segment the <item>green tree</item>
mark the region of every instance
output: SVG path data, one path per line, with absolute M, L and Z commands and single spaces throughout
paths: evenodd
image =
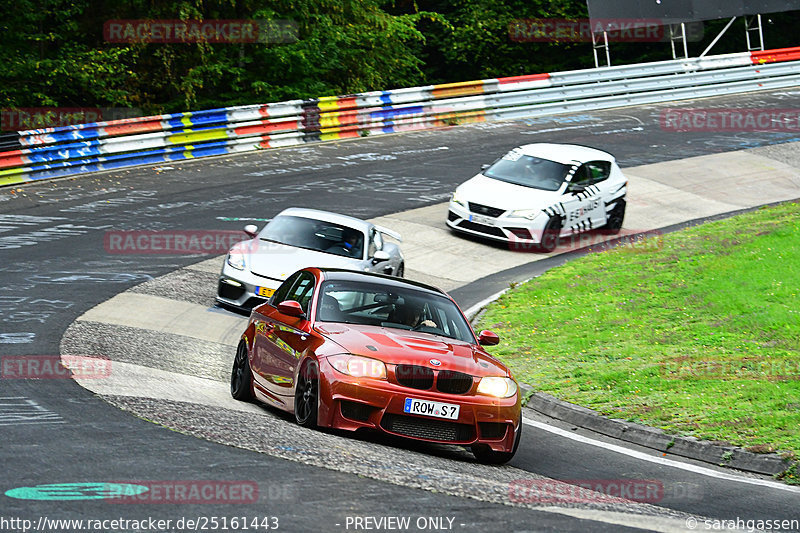
M 0 107 L 85 107 L 128 106 L 155 113 L 269 102 L 422 85 L 587 68 L 594 64 L 590 42 L 529 42 L 516 38 L 510 29 L 517 20 L 549 18 L 559 19 L 588 17 L 585 0 L 177 0 L 128 0 L 116 3 L 95 0 L 0 0 L 4 18 L 0 25 Z M 208 20 L 217 19 L 290 21 L 295 25 L 297 38 L 294 42 L 182 43 L 146 42 L 114 43 L 105 39 L 103 29 L 108 21 L 128 19 Z M 668 42 L 651 43 L 611 43 L 613 65 L 672 58 Z M 800 12 L 765 15 L 763 23 L 767 48 L 797 45 L 795 34 Z M 710 53 L 715 54 L 745 50 L 743 25 L 738 21 Z M 689 44 L 690 56 L 699 54 L 727 21 L 707 21 L 703 41 Z
M 85 16 L 90 9 L 90 0 L 17 0 L 11 8 L 3 9 L 4 19 L 0 24 L 0 89 L 0 107 L 45 106 L 85 107 L 100 104 L 125 106 L 131 103 L 127 83 L 133 73 L 125 67 L 130 60 L 130 51 L 126 48 L 97 47 L 90 20 Z

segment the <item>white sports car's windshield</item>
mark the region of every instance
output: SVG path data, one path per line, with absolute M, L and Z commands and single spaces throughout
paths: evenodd
M 476 342 L 472 331 L 457 306 L 448 298 L 424 291 L 375 283 L 344 281 L 329 281 L 322 284 L 319 305 L 316 318 L 320 321 L 380 326 L 397 329 L 421 331 L 472 343 Z
M 360 259 L 363 257 L 364 245 L 364 236 L 362 232 L 353 228 L 329 222 L 301 217 L 281 215 L 271 220 L 259 234 L 261 240 L 275 242 L 291 246 Z
M 488 177 L 523 186 L 550 191 L 558 190 L 572 167 L 561 163 L 522 154 L 518 151 L 512 150 L 482 173 Z

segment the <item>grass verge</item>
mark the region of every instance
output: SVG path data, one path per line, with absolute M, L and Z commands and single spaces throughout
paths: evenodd
M 731 443 L 758 452 L 783 451 L 800 458 L 800 259 L 800 203 L 787 203 L 657 237 L 659 245 L 626 246 L 580 258 L 510 290 L 483 313 L 477 328 L 497 331 L 502 343 L 492 352 L 508 364 L 518 379 L 559 398 L 595 409 L 605 415 L 650 425 L 675 434 Z

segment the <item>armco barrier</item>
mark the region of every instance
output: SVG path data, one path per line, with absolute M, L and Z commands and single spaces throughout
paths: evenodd
M 514 119 L 575 111 L 661 102 L 800 85 L 800 47 L 649 63 L 426 86 L 331 97 L 172 114 L 15 132 L 0 136 L 0 185 L 12 185 L 34 180 L 141 165 L 295 145 L 311 142 L 413 130 L 464 123 Z

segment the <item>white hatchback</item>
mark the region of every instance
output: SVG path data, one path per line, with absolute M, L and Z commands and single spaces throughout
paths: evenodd
M 447 225 L 454 230 L 486 238 L 536 247 L 548 253 L 557 246 L 559 237 L 601 227 L 612 233 L 618 233 L 622 226 L 626 205 L 627 181 L 612 155 L 598 149 L 577 145 L 564 144 L 536 143 L 515 148 L 490 165 L 484 166 L 482 172 L 457 187 L 450 200 Z

